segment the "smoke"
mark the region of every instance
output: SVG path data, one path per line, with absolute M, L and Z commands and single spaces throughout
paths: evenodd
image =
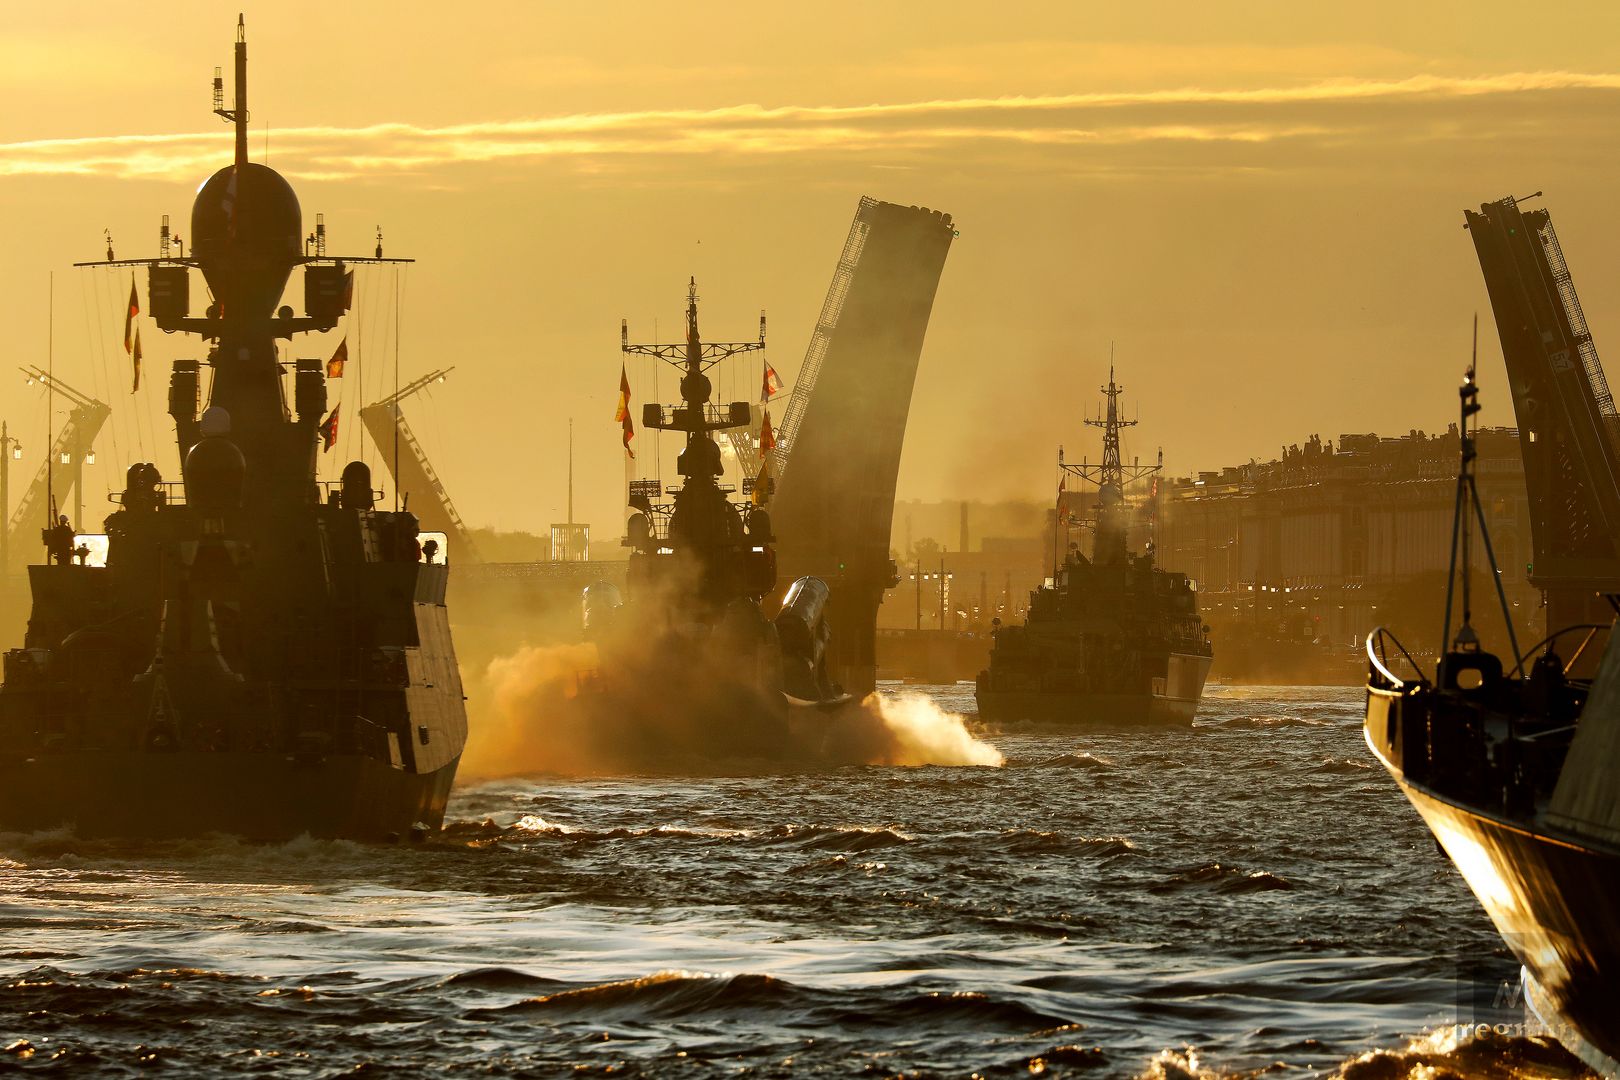
M 1004 758 L 994 747 L 970 734 L 963 719 L 917 694 L 891 698 L 876 695 L 831 707 L 795 706 L 784 715 L 780 703 L 747 690 L 714 669 L 675 668 L 646 656 L 612 676 L 603 676 L 595 644 L 527 646 L 490 662 L 485 671 L 462 769 L 469 778 L 545 773 L 591 775 L 637 772 L 716 773 L 772 768 L 808 768 L 866 764 L 892 766 L 951 765 L 1000 766 Z
M 598 666 L 595 646 L 587 643 L 521 647 L 515 654 L 491 660 L 482 676 L 482 686 L 469 716 L 469 734 L 459 770 L 466 777 L 489 777 L 550 772 L 577 773 L 598 771 L 588 767 L 592 756 L 584 753 L 588 732 L 576 726 L 582 715 L 577 703 L 581 680 Z M 531 718 L 544 716 L 549 723 L 537 723 Z
M 907 694 L 891 697 L 874 694 L 868 696 L 861 706 L 868 716 L 876 716 L 891 740 L 885 759 L 866 763 L 900 766 L 957 765 L 1002 766 L 1005 758 L 995 747 L 969 733 L 963 716 L 945 711 L 923 694 Z

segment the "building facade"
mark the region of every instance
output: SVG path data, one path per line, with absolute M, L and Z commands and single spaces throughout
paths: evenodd
M 1439 436 L 1416 431 L 1394 438 L 1354 434 L 1341 435 L 1336 446 L 1313 435 L 1303 446 L 1286 447 L 1277 460 L 1224 468 L 1160 485 L 1154 532 L 1159 565 L 1188 573 L 1197 583 L 1201 607 L 1217 634 L 1217 657 L 1223 638 L 1312 642 L 1353 649 L 1373 626 L 1389 625 L 1415 652 L 1431 655 L 1440 645 L 1453 524 L 1460 439 L 1455 426 Z M 1531 523 L 1516 429 L 1494 428 L 1478 431 L 1477 485 L 1500 577 L 1523 647 L 1540 625 L 1540 593 L 1527 583 Z M 1502 632 L 1501 607 L 1488 573 L 1484 540 L 1472 527 L 1472 615 L 1483 636 Z

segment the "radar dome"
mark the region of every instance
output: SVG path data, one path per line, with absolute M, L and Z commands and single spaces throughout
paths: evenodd
M 203 438 L 190 449 L 183 464 L 183 478 L 187 504 L 205 513 L 221 513 L 241 507 L 246 467 L 244 456 L 235 443 L 224 437 L 213 436 Z
M 231 417 L 228 411 L 220 406 L 211 406 L 202 413 L 199 424 L 199 431 L 202 436 L 225 436 L 230 434 L 232 429 Z
M 265 259 L 290 262 L 300 256 L 302 236 L 301 208 L 293 188 L 279 173 L 264 165 L 250 162 L 221 168 L 200 187 L 192 209 L 191 238 L 193 255 L 205 259 L 222 253 L 227 245 L 234 245 L 235 252 Z

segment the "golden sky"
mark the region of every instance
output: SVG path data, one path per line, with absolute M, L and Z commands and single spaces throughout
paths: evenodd
M 698 276 L 706 337 L 751 337 L 759 309 L 769 312 L 772 363 L 790 384 L 860 195 L 950 211 L 962 230 L 947 263 L 925 350 L 900 479 L 902 498 L 1046 496 L 1056 444 L 1096 456 L 1095 433 L 1081 427 L 1114 346 L 1130 410 L 1142 416 L 1126 453 L 1163 451 L 1177 475 L 1269 455 L 1315 432 L 1437 430 L 1450 420 L 1474 311 L 1482 312 L 1486 423 L 1513 422 L 1489 311 L 1460 210 L 1508 194 L 1545 190 L 1600 350 L 1620 350 L 1620 217 L 1611 193 L 1620 162 L 1620 7 L 1610 3 L 1350 3 L 1016 3 L 515 3 L 507 5 L 282 2 L 247 4 L 254 153 L 296 184 L 308 226 L 324 211 L 334 253 L 370 253 L 380 223 L 389 253 L 421 260 L 403 275 L 402 376 L 455 365 L 454 375 L 406 409 L 468 522 L 540 530 L 564 514 L 567 419 L 576 419 L 577 513 L 605 537 L 620 530 L 623 472 L 614 412 L 621 316 L 639 339 L 677 327 L 687 276 Z M 120 320 L 129 275 L 67 268 L 102 254 L 108 228 L 121 258 L 154 253 L 160 214 L 184 234 L 194 187 L 230 158 L 229 131 L 209 113 L 212 67 L 230 64 L 235 9 L 203 2 L 139 4 L 13 5 L 0 52 L 0 210 L 9 232 L 0 278 L 12 363 L 45 363 L 47 271 L 55 269 L 57 373 L 116 407 L 88 480 L 87 511 L 140 455 L 178 478 L 163 395 L 169 359 L 200 354 L 195 342 L 146 329 L 148 386 L 129 395 Z M 390 381 L 393 272 L 369 271 L 346 333 L 363 370 L 345 382 L 347 416 Z M 30 474 L 45 443 L 45 401 L 18 376 L 0 378 L 0 413 L 25 440 Z M 332 335 L 295 344 L 298 355 L 329 354 Z M 735 396 L 758 384 L 751 366 Z

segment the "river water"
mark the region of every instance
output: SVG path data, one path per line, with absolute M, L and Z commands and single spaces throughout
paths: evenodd
M 223 839 L 135 846 L 52 833 L 0 836 L 0 1072 L 268 1074 L 715 1076 L 980 1075 L 1175 1076 L 1310 1071 L 1369 1077 L 1570 1075 L 1570 1060 L 1530 1039 L 1457 1040 L 1459 981 L 1474 959 L 1510 971 L 1486 918 L 1361 739 L 1359 690 L 1213 687 L 1190 731 L 990 731 L 1004 767 L 847 768 L 823 773 L 713 777 L 532 778 L 463 785 L 442 838 L 419 847 L 385 848 L 306 840 L 267 848 Z M 926 688 L 941 706 L 971 714 L 971 686 Z

